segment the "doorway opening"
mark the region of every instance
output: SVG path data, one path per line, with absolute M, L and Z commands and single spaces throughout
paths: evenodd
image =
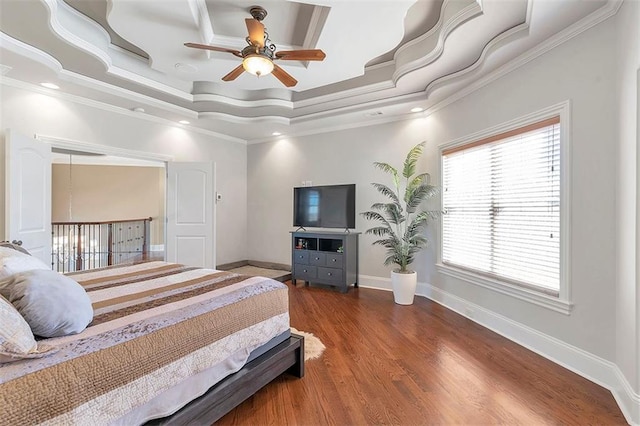
M 52 149 L 51 210 L 52 232 L 52 267 L 59 272 L 69 272 L 151 260 L 164 260 L 165 233 L 166 163 L 162 161 L 141 159 L 54 147 Z

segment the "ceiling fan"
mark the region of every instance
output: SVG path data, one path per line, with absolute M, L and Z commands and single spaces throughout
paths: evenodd
M 276 52 L 276 47 L 271 41 L 261 21 L 267 16 L 267 11 L 259 6 L 254 6 L 249 9 L 252 17 L 245 20 L 249 35 L 246 39 L 248 45 L 242 51 L 209 45 L 193 43 L 184 43 L 186 47 L 225 52 L 230 53 L 243 59 L 242 64 L 223 77 L 222 81 L 230 81 L 234 80 L 245 71 L 259 77 L 271 73 L 287 87 L 294 87 L 298 81 L 272 61 L 277 60 L 322 61 L 326 55 L 321 49 L 281 51 Z

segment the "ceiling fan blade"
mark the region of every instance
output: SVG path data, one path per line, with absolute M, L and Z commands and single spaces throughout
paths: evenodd
M 253 46 L 257 46 L 261 48 L 264 47 L 264 24 L 255 19 L 250 18 L 246 18 L 245 20 L 251 43 Z
M 275 63 L 272 73 L 275 77 L 287 87 L 292 87 L 297 84 L 297 80 L 294 78 L 280 67 Z
M 185 43 L 183 44 L 187 47 L 201 49 L 216 51 L 223 52 L 231 53 L 236 56 L 241 57 L 243 57 L 242 56 L 241 52 L 237 50 L 219 47 L 209 45 L 193 43 Z
M 226 75 L 221 79 L 224 81 L 230 81 L 234 80 L 245 71 L 242 65 L 243 64 L 241 64 Z
M 315 61 L 321 61 L 325 59 L 326 55 L 322 50 L 318 49 L 311 49 L 309 50 L 278 51 L 275 55 L 275 59 L 288 60 Z

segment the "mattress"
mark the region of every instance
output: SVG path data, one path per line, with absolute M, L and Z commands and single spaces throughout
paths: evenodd
M 41 341 L 59 348 L 58 352 L 46 358 L 25 360 L 0 365 L 0 424 L 138 424 L 150 419 L 169 415 L 203 393 L 216 382 L 239 370 L 258 347 L 268 347 L 272 338 L 282 339 L 289 331 L 288 290 L 284 284 L 267 278 L 248 276 L 163 262 L 151 262 L 142 264 L 69 274 L 87 290 L 94 308 L 94 321 L 80 334 Z

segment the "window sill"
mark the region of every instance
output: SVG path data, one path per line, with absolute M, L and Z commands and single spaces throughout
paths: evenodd
M 452 277 L 516 298 L 566 315 L 570 315 L 572 310 L 573 304 L 568 301 L 530 289 L 486 277 L 475 273 L 451 266 L 438 263 L 436 266 L 439 272 L 445 275 Z

